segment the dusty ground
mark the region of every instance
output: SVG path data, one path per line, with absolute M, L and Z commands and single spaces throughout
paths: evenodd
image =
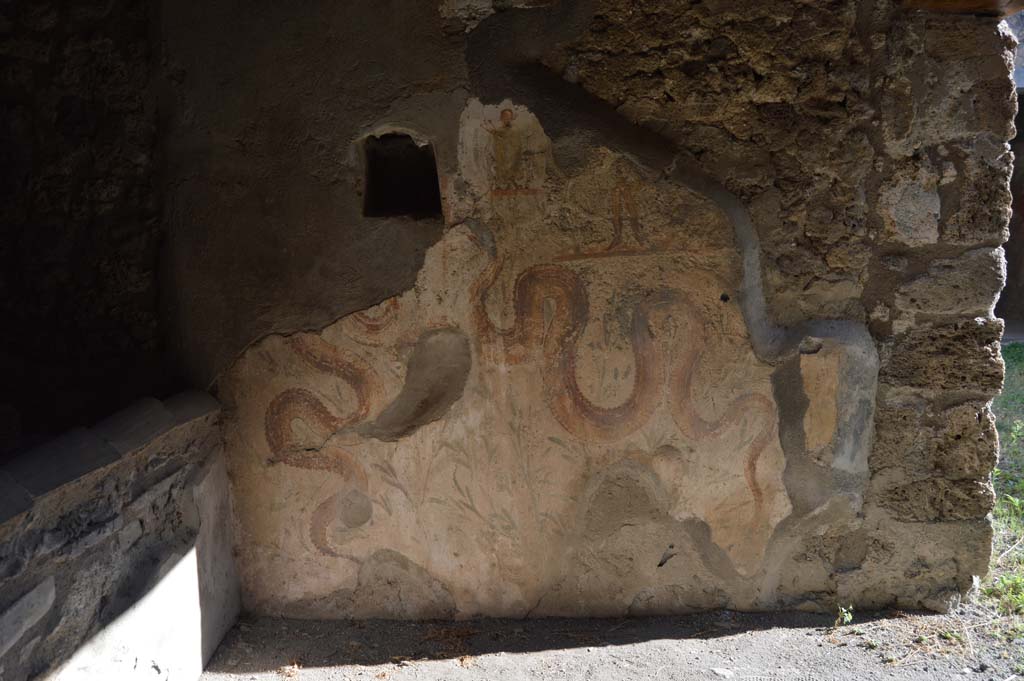
M 855 618 L 852 623 L 834 629 L 832 617 L 795 613 L 756 615 L 722 612 L 684 617 L 604 620 L 481 620 L 461 622 L 317 622 L 266 618 L 242 620 L 227 637 L 203 677 L 203 681 L 296 679 L 306 681 L 361 679 L 442 681 L 462 679 L 770 679 L 801 680 L 930 679 L 959 678 L 985 680 L 1024 679 L 1021 669 L 1024 641 L 988 636 L 965 615 L 910 615 L 888 612 L 888 619 Z

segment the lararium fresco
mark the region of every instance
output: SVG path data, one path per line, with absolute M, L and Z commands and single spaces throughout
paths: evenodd
M 739 301 L 755 273 L 744 272 L 743 252 L 727 209 L 705 194 L 605 147 L 590 145 L 575 168 L 558 168 L 539 120 L 511 101 L 489 107 L 471 100 L 460 120 L 459 176 L 443 178 L 447 232 L 431 249 L 413 290 L 313 332 L 269 336 L 247 350 L 223 381 L 222 394 L 230 408 L 227 442 L 239 523 L 240 567 L 248 605 L 258 611 L 301 616 L 412 617 L 560 615 L 676 612 L 717 606 L 752 608 L 799 600 L 805 585 L 782 583 L 781 564 L 802 548 L 788 538 L 793 525 L 853 533 L 866 474 L 875 363 L 872 347 L 857 334 L 806 336 L 787 356 L 788 377 L 779 377 L 780 353 L 760 358 L 749 329 Z M 795 380 L 803 403 L 787 436 L 772 383 Z M 799 449 L 787 459 L 785 436 Z

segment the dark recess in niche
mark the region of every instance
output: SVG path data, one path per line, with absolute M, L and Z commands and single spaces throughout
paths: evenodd
M 363 214 L 367 217 L 411 216 L 415 219 L 436 218 L 442 214 L 438 175 L 434 153 L 431 144 L 418 145 L 410 136 L 401 134 L 386 134 L 365 139 L 364 146 L 366 169 L 365 197 Z

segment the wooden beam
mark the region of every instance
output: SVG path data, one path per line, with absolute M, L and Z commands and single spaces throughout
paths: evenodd
M 921 9 L 940 12 L 970 14 L 978 14 L 1002 16 L 1009 15 L 1024 9 L 1024 0 L 903 0 L 904 6 L 916 9 Z

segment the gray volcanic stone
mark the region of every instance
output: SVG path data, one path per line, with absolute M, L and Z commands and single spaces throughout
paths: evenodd
M 16 645 L 25 633 L 43 618 L 53 605 L 56 593 L 54 578 L 50 576 L 18 600 L 0 616 L 0 658 Z

